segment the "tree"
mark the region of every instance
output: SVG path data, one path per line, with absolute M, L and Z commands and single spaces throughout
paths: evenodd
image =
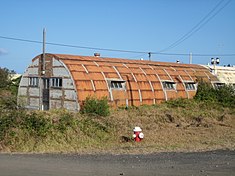
M 14 74 L 15 72 L 15 71 L 7 69 L 8 68 L 1 68 L 0 66 L 0 89 L 9 89 L 9 85 L 10 86 L 12 81 L 11 80 L 11 74 Z

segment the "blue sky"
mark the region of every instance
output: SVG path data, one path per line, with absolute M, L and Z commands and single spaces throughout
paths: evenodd
M 104 57 L 139 59 L 141 58 L 148 59 L 148 52 L 158 52 L 166 48 L 179 39 L 193 28 L 199 22 L 220 2 L 221 3 L 217 10 L 221 8 L 228 2 L 228 4 L 212 18 L 196 32 L 187 39 L 175 47 L 163 52 L 176 54 L 180 53 L 187 54 L 191 52 L 197 54 L 212 54 L 207 56 L 193 56 L 193 63 L 198 64 L 207 64 L 211 57 L 220 57 L 221 65 L 235 65 L 235 55 L 231 56 L 218 56 L 225 54 L 235 54 L 235 0 L 0 0 L 0 36 L 5 37 L 38 41 L 42 41 L 42 34 L 43 28 L 46 28 L 46 42 L 101 48 L 137 51 L 142 51 L 147 53 L 134 53 L 116 52 L 82 49 L 48 45 L 46 47 L 46 52 L 51 53 L 62 53 L 80 55 L 93 55 L 94 52 L 99 52 Z M 23 72 L 31 62 L 32 58 L 42 53 L 42 44 L 23 42 L 6 39 L 0 37 L 0 67 L 6 67 L 14 70 L 19 73 Z M 153 54 L 151 59 L 155 61 L 174 62 L 178 60 L 184 63 L 189 63 L 189 55 L 171 55 Z

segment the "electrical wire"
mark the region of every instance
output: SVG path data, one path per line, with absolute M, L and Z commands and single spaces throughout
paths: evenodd
M 54 43 L 50 42 L 46 42 L 47 45 L 51 45 L 65 47 L 77 48 L 84 49 L 97 50 L 101 50 L 114 52 L 118 52 L 135 53 L 140 53 L 145 54 L 143 53 L 147 53 L 149 52 L 140 51 L 124 50 L 113 49 L 103 48 L 90 47 L 86 46 L 81 46 L 66 44 Z M 11 40 L 20 41 L 24 42 L 37 43 L 41 44 L 44 42 L 39 41 L 24 39 L 10 37 L 0 36 L 0 38 Z
M 190 37 L 198 31 L 205 25 L 213 18 L 224 8 L 232 1 L 230 0 L 228 0 L 220 9 L 219 6 L 226 0 L 221 0 L 208 14 L 199 21 L 199 23 L 198 23 L 188 32 L 176 41 L 164 49 L 163 49 L 158 52 L 163 52 L 173 48 L 177 46 Z M 214 14 L 212 13 L 215 12 Z
M 97 50 L 104 51 L 115 52 L 132 53 L 136 54 L 141 54 L 141 56 L 146 55 L 150 54 L 148 53 L 159 55 L 170 55 L 183 56 L 187 56 L 190 54 L 186 53 L 170 53 L 156 52 L 142 51 L 124 50 L 116 49 L 100 48 L 94 47 L 82 46 L 74 45 L 64 44 L 58 43 L 46 42 L 47 45 L 50 45 L 64 47 L 78 48 L 82 49 Z M 32 43 L 40 44 L 44 43 L 41 41 L 31 40 L 27 39 L 17 38 L 2 36 L 0 36 L 0 38 L 8 40 L 12 40 L 16 41 Z M 221 56 L 235 56 L 235 53 L 227 54 L 200 54 L 194 53 L 193 56 L 214 56 L 212 55 Z

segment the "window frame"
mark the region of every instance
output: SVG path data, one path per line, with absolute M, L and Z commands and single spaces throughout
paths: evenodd
M 55 88 L 61 89 L 63 85 L 63 79 L 60 77 L 51 77 L 50 80 L 50 87 Z
M 29 79 L 29 87 L 39 87 L 39 78 L 35 76 L 30 76 Z
M 124 80 L 108 80 L 108 84 L 110 89 L 113 90 L 126 90 L 126 81 Z
M 192 91 L 197 90 L 197 86 L 195 82 L 184 82 L 185 88 L 187 91 Z
M 225 83 L 219 82 L 215 82 L 214 84 L 213 82 L 213 86 L 215 89 L 219 89 L 224 86 L 225 86 Z
M 171 81 L 162 81 L 162 85 L 164 90 L 176 90 L 176 83 Z

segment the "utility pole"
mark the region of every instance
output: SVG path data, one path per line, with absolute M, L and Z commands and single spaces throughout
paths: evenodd
M 151 52 L 148 53 L 149 61 L 151 61 Z
M 45 53 L 46 37 L 46 31 L 44 27 L 43 32 L 43 43 L 42 52 L 43 50 L 41 64 L 42 64 L 40 68 L 41 68 L 41 72 L 39 82 L 39 110 L 44 110 L 43 99 L 43 91 L 44 85 L 43 81 L 44 83 L 45 69 Z
M 43 32 L 43 57 L 42 62 L 43 66 L 42 73 L 45 74 L 45 52 L 46 38 L 46 30 L 44 27 Z
M 190 51 L 189 58 L 189 64 L 192 64 L 192 53 Z

